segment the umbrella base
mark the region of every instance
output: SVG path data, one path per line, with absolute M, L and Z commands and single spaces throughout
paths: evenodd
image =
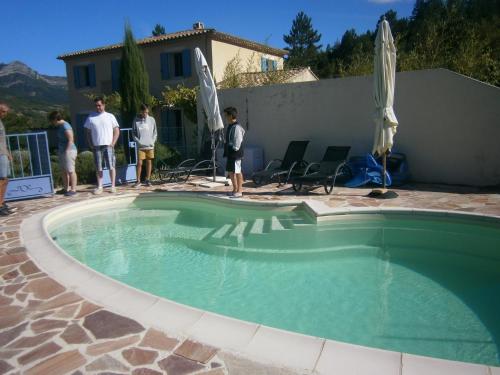
M 396 192 L 388 190 L 384 188 L 379 188 L 377 189 L 373 189 L 367 196 L 372 198 L 381 199 L 393 199 L 398 197 L 398 195 Z

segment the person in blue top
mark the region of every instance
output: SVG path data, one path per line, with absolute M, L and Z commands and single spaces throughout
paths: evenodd
M 73 130 L 70 124 L 63 119 L 63 115 L 58 111 L 52 111 L 48 117 L 51 124 L 57 127 L 58 150 L 59 164 L 61 169 L 63 184 L 63 194 L 70 197 L 76 195 L 77 175 L 75 169 L 75 165 L 77 154 L 77 149 L 74 140 Z

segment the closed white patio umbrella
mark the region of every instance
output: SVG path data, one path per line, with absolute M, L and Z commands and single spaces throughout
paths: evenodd
M 382 191 L 373 191 L 371 195 L 378 195 L 387 193 L 386 188 L 386 156 L 390 151 L 393 145 L 393 138 L 397 130 L 398 122 L 393 109 L 395 81 L 396 59 L 396 50 L 393 38 L 388 21 L 384 18 L 379 25 L 375 43 L 374 72 L 374 92 L 375 112 L 374 116 L 375 124 L 375 135 L 373 149 L 373 153 L 383 157 L 383 186 Z M 395 196 L 395 192 L 392 192 L 391 196 Z
M 211 137 L 212 160 L 213 164 L 213 180 L 215 183 L 216 177 L 215 152 L 216 151 L 215 136 L 215 132 L 224 128 L 220 112 L 216 88 L 210 71 L 208 65 L 204 56 L 199 48 L 195 48 L 195 66 L 199 80 L 200 88 L 200 95 L 203 108 L 207 117 L 207 122 Z

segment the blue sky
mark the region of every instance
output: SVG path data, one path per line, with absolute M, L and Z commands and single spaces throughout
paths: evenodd
M 130 20 L 136 39 L 148 36 L 156 23 L 163 24 L 168 32 L 190 29 L 195 21 L 201 21 L 208 27 L 280 48 L 284 48 L 283 35 L 289 33 L 293 20 L 299 11 L 303 11 L 312 18 L 313 26 L 322 34 L 321 45 L 334 44 L 347 29 L 353 28 L 360 32 L 374 29 L 379 16 L 391 8 L 401 16 L 410 16 L 415 0 L 325 0 L 223 1 L 204 1 L 192 0 L 176 1 L 144 0 L 140 1 L 124 0 L 77 1 L 71 0 L 18 0 L 3 2 L 0 23 L 0 32 L 2 43 L 0 50 L 0 62 L 22 61 L 43 74 L 56 75 L 65 75 L 64 62 L 55 59 L 59 54 L 121 42 L 123 35 L 123 26 L 126 19 Z

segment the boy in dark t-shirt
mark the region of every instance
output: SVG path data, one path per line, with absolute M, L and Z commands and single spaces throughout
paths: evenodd
M 233 190 L 229 195 L 234 198 L 241 198 L 243 194 L 242 195 L 243 176 L 241 168 L 241 164 L 243 156 L 243 149 L 242 145 L 245 132 L 242 126 L 238 123 L 237 116 L 237 110 L 233 107 L 224 108 L 224 112 L 228 125 L 226 132 L 226 143 L 224 149 L 224 155 L 227 159 L 226 169 L 232 182 Z

